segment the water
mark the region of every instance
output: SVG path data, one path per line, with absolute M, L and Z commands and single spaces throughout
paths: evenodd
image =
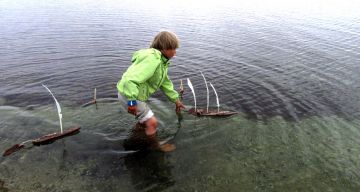
M 359 3 L 354 1 L 296 1 L 292 3 L 274 0 L 263 3 L 256 1 L 247 2 L 211 1 L 207 3 L 182 1 L 169 2 L 160 0 L 145 3 L 137 1 L 79 1 L 75 3 L 65 0 L 54 2 L 37 0 L 25 1 L 0 1 L 0 147 L 0 152 L 14 144 L 60 130 L 54 101 L 40 84 L 47 84 L 62 105 L 64 128 L 81 125 L 81 133 L 50 145 L 25 149 L 5 158 L 0 157 L 0 191 L 226 191 L 357 191 L 360 186 L 359 112 L 360 102 L 360 42 Z M 179 132 L 174 108 L 161 93 L 155 94 L 150 103 L 160 122 L 158 135 L 164 139 L 177 133 L 174 142 L 177 148 L 173 153 L 126 153 L 122 145 L 135 121 L 117 102 L 99 104 L 98 109 L 93 106 L 81 109 L 80 105 L 91 100 L 96 86 L 99 98 L 116 97 L 116 83 L 129 64 L 133 52 L 148 45 L 155 34 L 162 29 L 168 29 L 176 32 L 181 39 L 181 47 L 170 68 L 170 76 L 177 88 L 181 79 L 191 78 L 197 95 L 199 107 L 206 107 L 206 88 L 199 71 L 216 87 L 222 109 L 239 111 L 239 115 L 220 119 L 198 118 L 185 114 Z M 186 88 L 183 102 L 189 107 L 194 104 L 190 89 Z M 216 107 L 215 95 L 210 92 L 211 107 Z

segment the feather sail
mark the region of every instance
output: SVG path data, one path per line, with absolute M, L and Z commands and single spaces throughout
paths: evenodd
M 213 85 L 212 84 L 211 82 L 210 84 L 214 91 L 216 96 L 217 105 L 218 109 L 218 113 L 219 112 L 219 108 L 220 106 L 219 102 L 218 95 Z
M 192 84 L 189 78 L 187 78 L 187 83 L 193 94 L 194 98 L 194 104 L 195 102 L 194 106 L 195 112 L 196 110 L 196 97 L 194 89 Z
M 52 96 L 55 101 L 58 113 L 60 124 L 60 129 L 61 133 L 63 133 L 62 120 L 62 116 L 61 109 L 60 105 L 57 100 L 53 94 L 50 89 L 43 84 L 41 85 L 48 90 L 48 91 Z

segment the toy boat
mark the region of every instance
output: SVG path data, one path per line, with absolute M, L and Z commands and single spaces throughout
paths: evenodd
M 58 132 L 46 135 L 43 136 L 34 140 L 32 140 L 33 145 L 38 146 L 40 145 L 44 145 L 52 143 L 59 139 L 61 139 L 68 136 L 74 135 L 80 132 L 81 127 L 73 127 L 68 129 L 64 131 L 63 132 L 63 133 Z
M 66 130 L 62 133 L 58 132 L 46 135 L 45 135 L 34 140 L 31 140 L 23 142 L 19 144 L 16 144 L 11 147 L 4 152 L 3 155 L 3 156 L 7 156 L 23 148 L 24 148 L 26 143 L 30 142 L 34 145 L 37 146 L 50 144 L 56 141 L 57 140 L 73 135 L 74 135 L 80 132 L 81 127 L 77 126 L 79 127 L 73 127 Z
M 196 116 L 204 116 L 219 117 L 223 117 L 230 116 L 236 114 L 238 114 L 238 112 L 230 111 L 220 111 L 213 109 L 209 109 L 208 111 L 205 109 L 198 108 L 197 107 L 196 112 L 194 108 L 190 108 L 188 112 L 193 115 Z
M 110 103 L 117 102 L 120 100 L 116 98 L 101 98 L 99 99 L 93 100 L 86 103 L 80 106 L 83 107 L 87 107 L 95 104 L 96 105 L 98 103 Z

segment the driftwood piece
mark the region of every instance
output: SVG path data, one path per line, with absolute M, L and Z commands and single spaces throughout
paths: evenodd
M 195 112 L 195 110 L 194 108 L 190 108 L 188 112 L 193 115 L 196 116 L 204 116 L 219 117 L 223 117 L 230 116 L 236 114 L 238 114 L 238 112 L 230 111 L 219 111 L 216 109 L 210 109 L 209 108 L 208 113 L 206 109 L 201 109 L 197 108 Z

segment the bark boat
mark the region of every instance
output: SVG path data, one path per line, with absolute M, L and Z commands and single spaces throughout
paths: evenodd
M 86 107 L 99 103 L 110 103 L 117 102 L 120 100 L 116 98 L 101 98 L 99 99 L 93 100 L 86 103 L 80 106 L 82 107 Z
M 208 111 L 205 109 L 198 108 L 197 107 L 196 112 L 194 108 L 190 108 L 188 112 L 193 115 L 196 116 L 202 116 L 219 117 L 225 117 L 233 115 L 238 114 L 238 112 L 230 111 L 219 111 L 216 109 L 209 109 Z
M 23 148 L 24 148 L 26 143 L 30 142 L 34 145 L 37 146 L 50 144 L 56 141 L 57 140 L 62 139 L 62 138 L 74 135 L 80 132 L 81 127 L 77 126 L 78 127 L 73 127 L 66 130 L 62 133 L 58 132 L 50 134 L 45 135 L 34 140 L 31 140 L 23 142 L 19 144 L 16 144 L 11 147 L 4 152 L 3 155 L 3 156 L 7 156 Z
M 54 142 L 59 139 L 73 135 L 74 135 L 80 132 L 81 127 L 73 127 L 68 129 L 64 131 L 63 132 L 63 133 L 58 132 L 46 135 L 43 136 L 34 140 L 32 140 L 33 145 L 37 146 L 42 145 L 50 144 Z

